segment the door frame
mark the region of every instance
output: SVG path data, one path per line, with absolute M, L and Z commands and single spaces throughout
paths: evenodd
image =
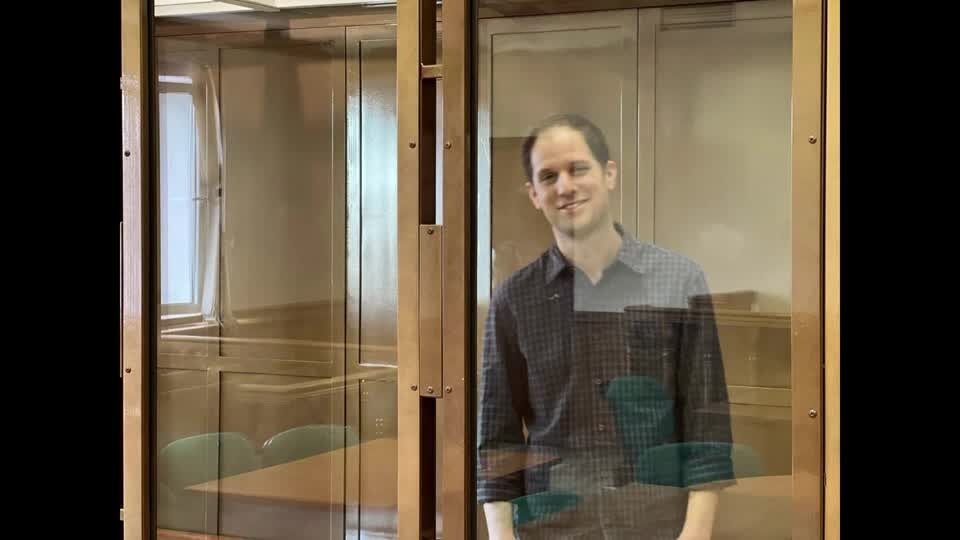
M 827 196 L 824 183 L 824 158 L 825 0 L 794 0 L 792 7 L 792 181 L 793 189 L 791 347 L 792 392 L 791 411 L 793 480 L 793 538 L 817 540 L 824 537 L 824 405 L 828 398 L 824 394 L 824 307 L 827 296 L 833 298 L 838 281 L 824 282 L 824 200 Z M 423 136 L 430 140 L 432 134 L 422 119 L 422 90 L 426 72 L 433 72 L 435 59 L 417 49 L 418 41 L 431 34 L 418 26 L 420 18 L 432 10 L 433 1 L 410 1 L 399 6 L 398 69 L 401 183 L 407 179 L 418 189 L 407 193 L 410 208 L 416 208 L 422 185 L 431 185 L 433 178 L 418 169 L 423 153 L 415 149 Z M 401 484 L 422 479 L 423 465 L 431 459 L 424 451 L 424 418 L 433 423 L 433 413 L 422 390 L 415 393 L 425 370 L 430 376 L 435 360 L 415 357 L 432 348 L 416 340 L 432 340 L 416 331 L 417 296 L 417 262 L 411 257 L 401 265 L 401 291 L 409 291 L 406 299 L 401 298 L 400 308 L 409 318 L 403 322 L 407 332 L 400 348 L 407 361 L 401 364 L 401 379 L 414 393 L 402 391 L 400 413 L 401 462 L 418 464 L 401 473 Z M 461 307 L 459 303 L 447 306 L 447 295 L 453 295 L 457 303 L 465 290 L 444 285 L 443 375 L 452 362 L 467 377 L 472 371 L 472 356 L 447 356 L 448 341 L 468 349 L 467 333 L 459 334 L 466 320 L 448 318 L 448 313 Z M 443 420 L 442 448 L 463 449 L 472 446 L 468 428 L 474 417 L 459 417 Z M 419 538 L 420 531 L 431 530 L 420 501 L 410 501 L 400 514 L 402 538 Z M 475 276 L 474 268 L 464 265 L 470 258 L 445 251 L 443 281 Z M 443 475 L 452 474 L 458 483 L 472 462 L 471 453 L 459 452 L 457 460 L 448 459 L 444 450 Z M 399 234 L 411 254 L 417 246 L 415 226 L 423 223 L 411 212 L 399 222 Z M 451 498 L 456 505 L 448 522 L 446 504 L 442 510 L 444 529 L 451 523 L 455 537 L 470 537 L 473 533 L 456 514 L 464 501 Z M 444 54 L 467 55 L 474 40 L 444 40 Z M 444 225 L 443 244 L 465 240 L 476 229 L 449 229 Z M 444 169 L 444 192 L 451 187 L 466 188 L 469 182 L 449 177 Z M 658 2 L 621 2 L 619 7 L 654 7 Z M 460 115 L 465 111 L 447 103 L 443 115 Z M 446 20 L 447 35 L 458 26 L 459 20 Z M 446 3 L 446 10 L 460 9 L 466 2 Z M 457 492 L 457 487 L 444 484 L 444 495 Z M 475 209 L 469 200 L 462 208 L 470 213 Z M 464 179 L 471 177 L 475 168 L 466 170 Z M 475 17 L 467 29 L 476 30 Z M 445 220 L 452 209 L 445 204 Z M 439 71 L 453 73 L 445 65 Z M 423 416 L 424 409 L 432 411 L 428 417 Z M 475 77 L 466 89 L 474 88 Z M 425 504 L 434 504 L 427 495 Z M 456 74 L 466 76 L 465 69 Z
M 825 7 L 823 32 L 825 88 L 824 105 L 824 226 L 824 360 L 824 497 L 824 540 L 840 540 L 840 499 L 841 474 L 840 467 L 840 400 L 840 342 L 841 338 L 840 321 L 840 184 L 840 135 L 841 131 L 840 118 L 840 0 L 828 0 Z
M 155 39 L 189 34 L 196 39 L 198 27 L 179 24 L 174 20 L 154 20 L 152 0 L 121 0 L 122 138 L 124 156 L 122 186 L 123 216 L 120 229 L 121 289 L 121 353 L 123 445 L 123 507 L 120 515 L 124 523 L 124 539 L 154 539 L 156 532 L 156 448 L 158 333 L 163 324 L 159 308 L 159 283 L 156 266 L 159 229 L 158 189 L 159 167 L 156 151 L 158 109 L 156 76 L 158 69 Z M 311 39 L 329 34 L 372 27 L 381 28 L 395 23 L 395 15 L 385 7 L 340 10 L 330 17 L 299 17 L 281 21 L 277 28 L 235 20 L 225 24 L 212 23 L 199 29 L 205 39 L 228 43 L 266 45 L 272 36 L 280 34 Z M 355 515 L 359 501 L 354 488 L 347 496 L 348 517 Z M 234 366 L 229 361 L 227 366 L 217 364 L 210 373 L 211 381 L 219 382 L 221 368 Z M 359 480 L 359 463 L 346 463 L 346 472 Z M 195 367 L 189 361 L 184 367 Z M 356 416 L 355 410 L 345 411 Z
M 824 213 L 823 154 L 824 126 L 823 88 L 824 74 L 824 0 L 793 0 L 792 75 L 792 233 L 791 353 L 793 486 L 793 539 L 810 540 L 823 538 L 824 495 L 823 392 L 824 283 L 823 278 Z
M 153 251 L 156 234 L 155 194 L 150 179 L 156 176 L 154 168 L 156 161 L 151 142 L 156 140 L 154 121 L 155 113 L 153 72 L 152 13 L 153 2 L 149 0 L 121 0 L 121 92 L 123 157 L 121 244 L 121 338 L 123 454 L 123 527 L 125 540 L 150 539 L 155 529 L 155 514 L 152 510 L 155 463 L 153 452 L 154 400 L 151 354 L 155 348 L 156 324 L 158 320 L 157 281 L 153 273 L 154 264 Z

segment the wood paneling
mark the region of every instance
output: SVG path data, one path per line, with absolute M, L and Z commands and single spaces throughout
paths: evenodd
M 753 291 L 755 310 L 789 312 L 791 303 L 792 248 L 791 175 L 791 22 L 788 2 L 753 3 L 753 7 L 771 7 L 760 14 L 737 2 L 725 13 L 702 8 L 666 9 L 640 18 L 654 18 L 659 23 L 655 29 L 655 64 L 640 67 L 641 72 L 655 71 L 655 145 L 640 150 L 642 163 L 655 156 L 655 185 L 652 212 L 654 243 L 690 257 L 702 267 L 710 290 L 719 293 Z
M 347 313 L 348 371 L 353 379 L 359 377 L 359 384 L 348 388 L 348 417 L 350 425 L 358 425 L 362 442 L 383 438 L 397 438 L 398 425 L 397 408 L 398 392 L 396 370 L 378 366 L 397 366 L 397 193 L 398 189 L 397 168 L 396 37 L 395 28 L 387 26 L 347 27 L 347 106 L 348 124 L 347 147 Z M 349 528 L 363 535 L 395 537 L 397 533 L 397 455 L 374 455 L 362 450 L 346 456 L 348 474 L 346 515 Z M 368 504 L 367 499 L 392 496 L 391 505 Z
M 348 260 L 348 327 L 351 333 L 349 341 L 372 346 L 396 346 L 397 288 L 397 253 L 396 232 L 397 210 L 396 42 L 394 29 L 385 27 L 348 28 L 348 110 L 350 131 L 348 135 L 348 216 L 347 242 Z M 351 361 L 361 365 L 396 365 L 396 355 L 366 353 Z
M 393 6 L 386 7 L 368 6 L 348 6 L 292 10 L 270 13 L 259 12 L 253 13 L 236 13 L 186 17 L 166 17 L 157 19 L 156 35 L 163 36 L 204 34 L 227 32 L 252 32 L 306 28 L 331 27 L 343 27 L 392 24 L 396 23 L 396 10 Z
M 512 16 L 521 16 L 572 13 L 639 8 L 718 3 L 727 3 L 720 0 L 560 0 L 480 0 L 478 9 L 480 18 L 490 18 Z
M 527 193 L 526 182 L 521 153 L 523 137 L 502 137 L 490 139 L 490 184 L 492 216 L 490 230 L 492 253 L 490 270 L 494 288 L 510 275 L 539 257 L 554 241 L 550 226 L 541 213 L 534 208 Z M 523 230 L 523 234 L 516 233 Z
M 280 46 L 222 48 L 220 78 L 224 152 L 221 295 L 223 338 L 277 339 L 308 342 L 343 341 L 342 333 L 344 282 L 339 266 L 344 264 L 340 246 L 344 237 L 343 200 L 345 139 L 344 56 L 343 30 L 328 29 L 316 36 L 320 43 L 300 47 L 285 42 Z M 270 347 L 223 342 L 222 355 L 336 362 L 311 347 Z M 279 311 L 266 306 L 282 306 Z

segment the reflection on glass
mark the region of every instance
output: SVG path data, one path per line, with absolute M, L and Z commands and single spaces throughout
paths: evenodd
M 791 308 L 790 135 L 790 2 L 762 1 L 731 4 L 531 16 L 520 3 L 480 21 L 478 100 L 478 303 L 477 534 L 481 538 L 767 539 L 791 536 L 790 312 Z
M 284 10 L 281 23 L 274 12 L 157 19 L 160 200 L 159 263 L 161 310 L 157 380 L 157 534 L 160 539 L 217 537 L 288 540 L 396 535 L 397 402 L 396 381 L 396 168 L 395 57 L 394 33 L 390 27 L 331 27 L 315 11 Z M 295 30 L 248 31 L 269 24 L 300 24 Z
M 618 181 L 616 162 L 611 160 L 604 135 L 592 122 L 580 116 L 567 114 L 549 118 L 524 141 L 522 152 L 530 201 L 550 224 L 556 244 L 533 263 L 504 280 L 491 301 L 485 337 L 478 443 L 483 471 L 494 469 L 505 453 L 539 451 L 550 457 L 547 467 L 525 470 L 525 474 L 481 478 L 478 493 L 492 528 L 517 526 L 522 535 L 602 534 L 609 529 L 628 537 L 679 535 L 687 519 L 699 520 L 713 516 L 718 490 L 733 480 L 729 410 L 722 360 L 705 277 L 698 264 L 686 257 L 635 239 L 612 219 L 608 200 Z M 557 504 L 561 510 L 544 516 L 540 509 Z

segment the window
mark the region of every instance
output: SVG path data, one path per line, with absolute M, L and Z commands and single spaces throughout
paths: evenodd
M 160 273 L 162 316 L 185 315 L 199 315 L 202 311 L 204 252 L 208 200 L 203 172 L 202 130 L 204 126 L 202 100 L 198 100 L 198 89 L 188 77 L 176 76 L 162 76 L 160 82 L 159 107 L 160 238 Z

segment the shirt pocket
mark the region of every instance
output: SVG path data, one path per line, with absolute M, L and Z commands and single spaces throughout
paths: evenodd
M 624 312 L 624 344 L 631 374 L 650 378 L 659 381 L 666 388 L 672 388 L 680 351 L 682 311 L 678 309 L 649 306 L 628 306 Z

